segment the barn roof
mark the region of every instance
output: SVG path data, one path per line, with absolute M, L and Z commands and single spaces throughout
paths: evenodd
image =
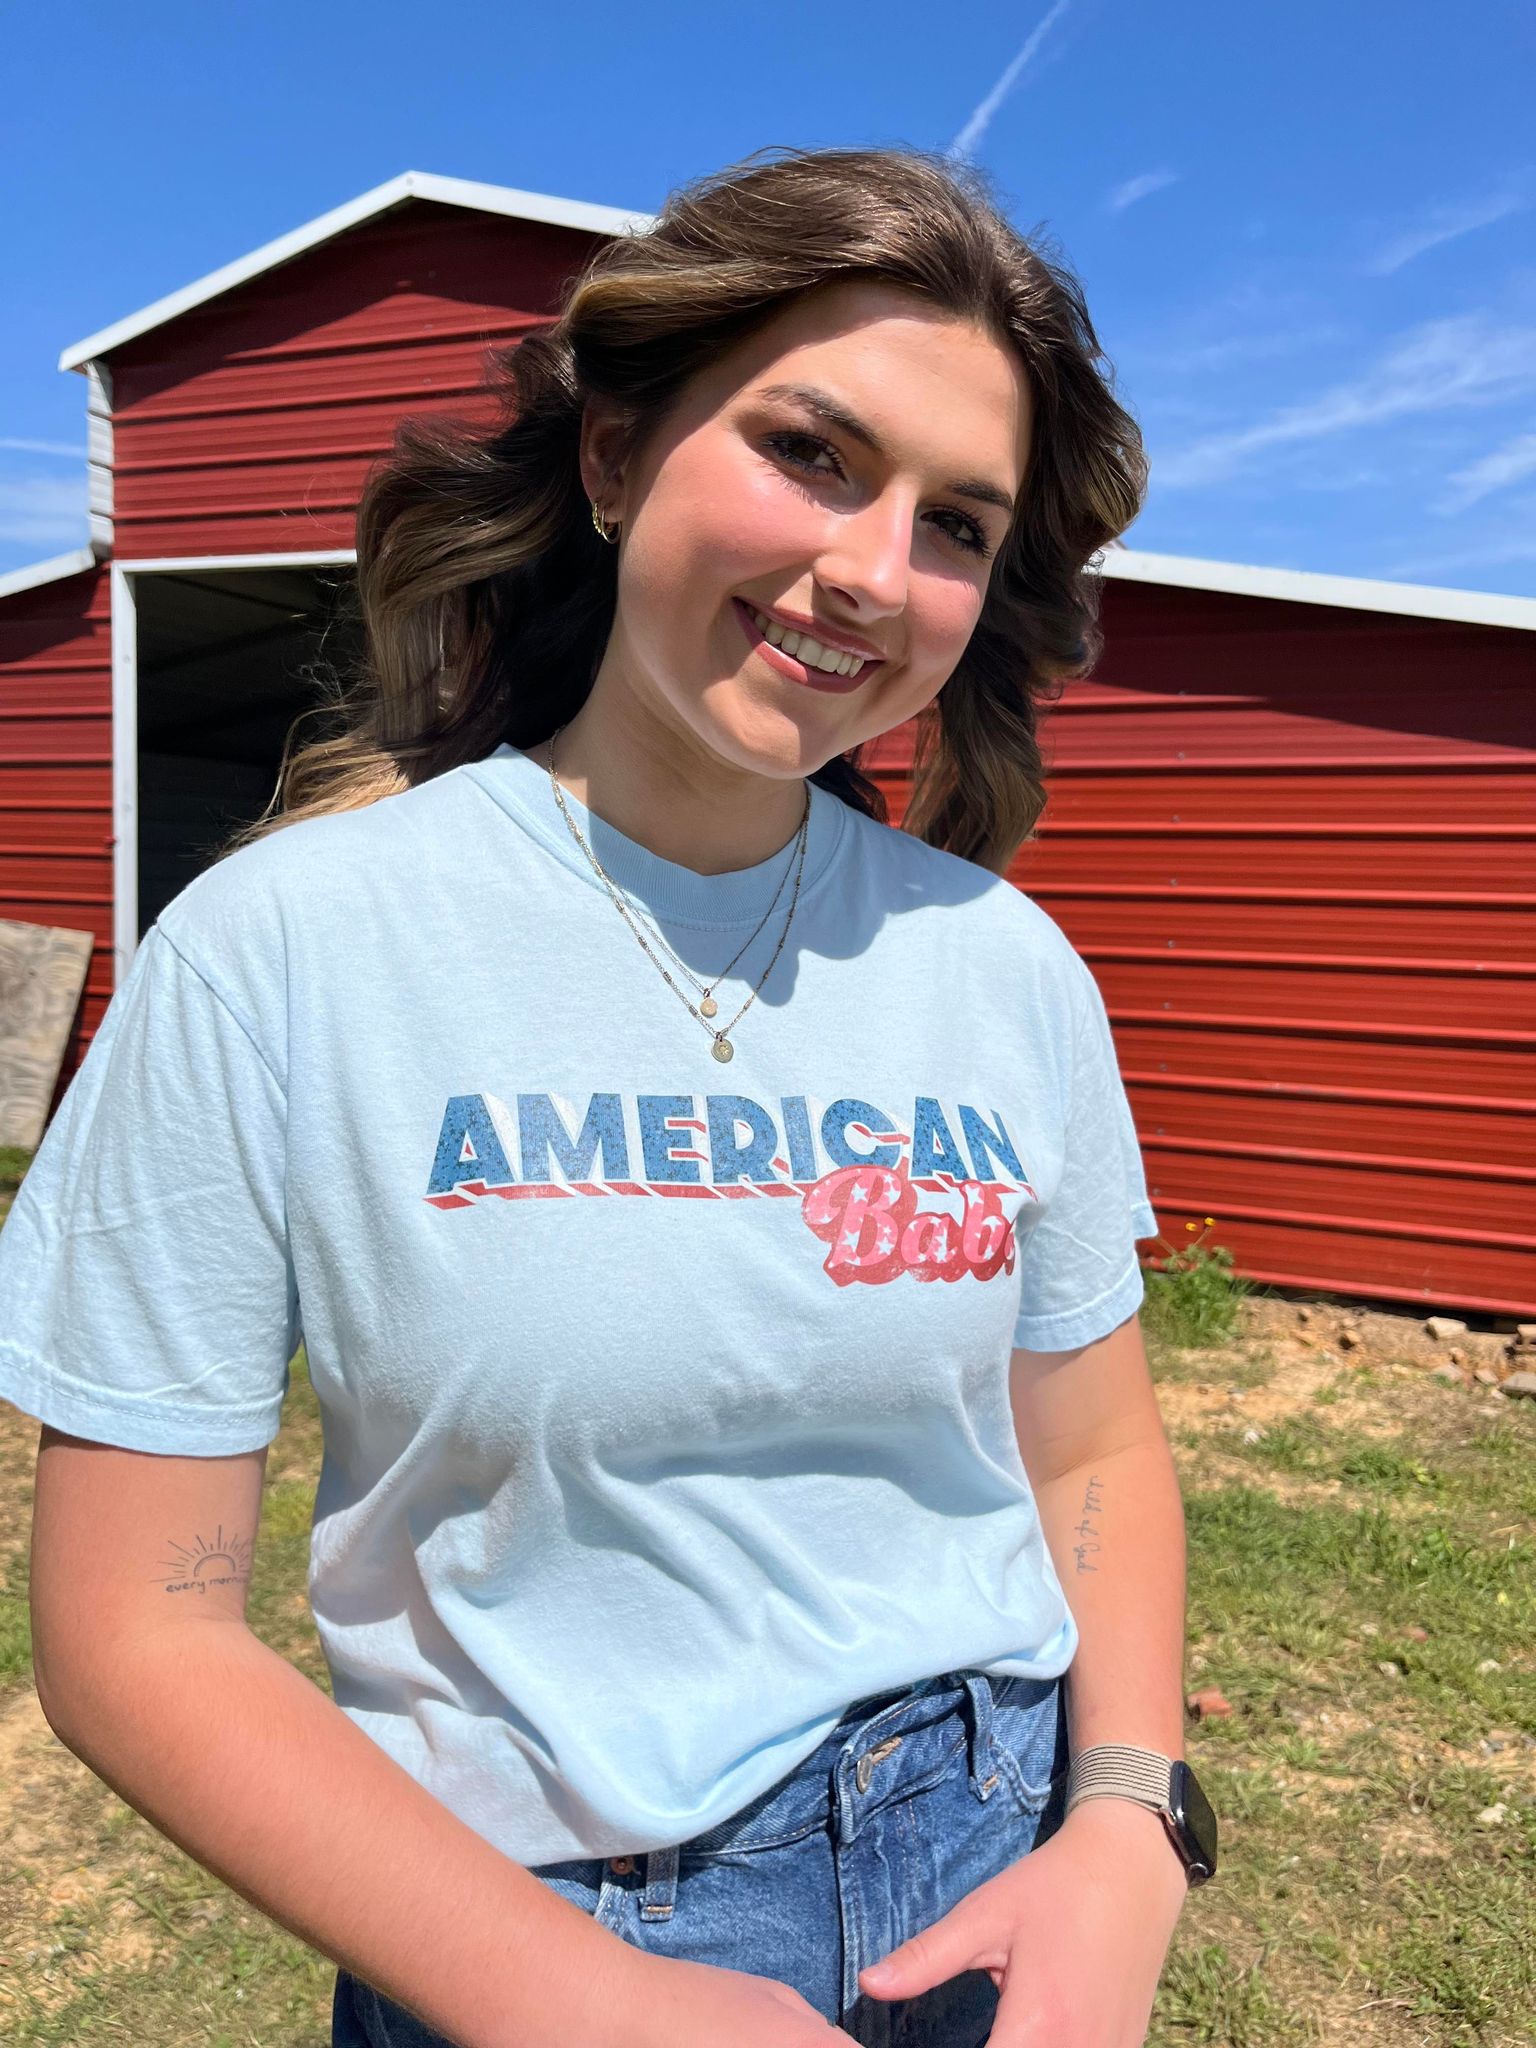
M 97 553 L 88 545 L 30 564 L 0 575 L 0 597 L 16 594 L 84 571 L 98 565 Z
M 654 221 L 651 215 L 550 195 L 417 171 L 406 171 L 61 351 L 58 368 L 83 370 L 90 361 L 348 230 L 412 200 L 422 200 L 610 236 L 643 231 Z
M 1536 630 L 1536 598 L 1277 568 L 1141 551 L 1115 546 L 1107 551 L 1100 566 L 1104 575 L 1133 581 L 1405 616 Z

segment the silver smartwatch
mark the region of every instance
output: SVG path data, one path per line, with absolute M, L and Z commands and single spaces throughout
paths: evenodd
M 1080 1799 L 1104 1795 L 1123 1796 L 1157 1811 L 1182 1862 L 1190 1887 L 1208 1882 L 1217 1869 L 1217 1825 L 1215 1815 L 1189 1763 L 1150 1750 L 1123 1744 L 1096 1744 L 1073 1757 L 1069 1768 L 1065 1811 L 1069 1814 Z

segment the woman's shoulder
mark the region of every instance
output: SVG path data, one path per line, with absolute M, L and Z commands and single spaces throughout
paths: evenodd
M 249 973 L 253 962 L 272 970 L 285 961 L 301 936 L 307 953 L 345 945 L 361 895 L 377 887 L 382 877 L 412 871 L 433 839 L 439 811 L 462 798 L 462 779 L 450 773 L 355 808 L 295 818 L 225 852 L 191 878 L 160 910 L 155 922 L 178 951 L 217 985 L 221 973 Z
M 1018 883 L 960 855 L 935 846 L 898 827 L 886 826 L 864 813 L 850 811 L 850 823 L 860 858 L 870 865 L 893 908 L 914 910 L 945 919 L 969 944 L 988 946 L 1016 967 L 1028 962 L 1050 976 L 1072 978 L 1088 969 L 1061 924 Z

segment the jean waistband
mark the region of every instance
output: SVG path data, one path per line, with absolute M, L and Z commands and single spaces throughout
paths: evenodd
M 666 1919 L 674 1909 L 679 1862 L 684 1853 L 716 1854 L 776 1847 L 832 1823 L 840 1841 L 851 1840 L 869 1815 L 896 1799 L 908 1797 L 947 1772 L 963 1746 L 970 1789 L 984 1803 L 999 1789 L 1000 1777 L 994 1758 L 993 1711 L 998 1692 L 1006 1686 L 1010 1705 L 1033 1706 L 1057 1694 L 1061 1679 L 993 1678 L 978 1670 L 941 1673 L 895 1692 L 872 1695 L 853 1703 L 813 1751 L 778 1784 L 726 1821 L 680 1845 L 641 1852 L 643 1885 L 639 1911 L 643 1919 Z
M 1043 1696 L 1057 1681 L 994 1681 L 978 1670 L 944 1672 L 895 1691 L 872 1695 L 852 1703 L 818 1746 L 792 1772 L 733 1816 L 679 1847 L 700 1852 L 756 1848 L 784 1842 L 836 1818 L 842 1838 L 856 1833 L 860 1814 L 896 1795 L 906 1796 L 947 1767 L 952 1753 L 962 1742 L 967 1752 L 967 1773 L 978 1797 L 987 1798 L 995 1781 L 992 1730 L 995 1684 L 1034 1686 Z
M 910 1797 L 950 1773 L 964 1749 L 966 1778 L 973 1796 L 983 1804 L 1003 1786 L 994 1723 L 994 1706 L 1061 1714 L 1063 1677 L 995 1677 L 974 1669 L 945 1672 L 896 1690 L 865 1696 L 850 1705 L 814 1750 L 768 1790 L 724 1822 L 682 1843 L 605 1860 L 607 1869 L 640 1866 L 638 1911 L 643 1920 L 667 1920 L 675 1908 L 680 1862 L 685 1855 L 721 1856 L 782 1846 L 821 1828 L 830 1828 L 840 1844 L 851 1840 L 873 1813 L 896 1800 Z M 541 1876 L 566 1866 L 539 1866 Z

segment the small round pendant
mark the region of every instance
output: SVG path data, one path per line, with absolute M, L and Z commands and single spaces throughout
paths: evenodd
M 705 994 L 700 1003 L 700 1013 L 706 1017 L 713 1017 L 717 1012 L 717 1005 L 711 996 Z
M 733 1057 L 734 1049 L 729 1040 L 721 1035 L 716 1037 L 715 1041 L 712 1047 L 713 1056 L 720 1061 L 728 1061 Z

